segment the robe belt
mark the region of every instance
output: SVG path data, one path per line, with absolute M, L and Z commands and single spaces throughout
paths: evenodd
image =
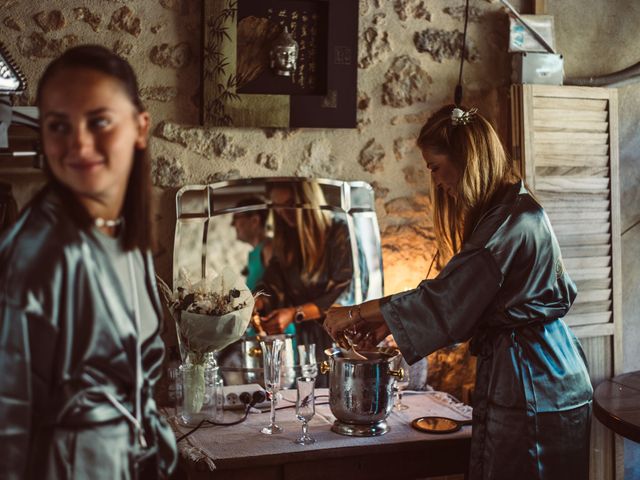
M 520 330 L 535 325 L 543 325 L 551 323 L 559 319 L 557 318 L 541 318 L 524 321 L 513 321 L 506 312 L 499 312 L 478 327 L 471 340 L 469 346 L 470 354 L 477 356 L 488 357 L 492 356 L 493 350 L 492 344 L 494 339 L 498 336 L 503 334 L 507 334 L 515 330 Z M 499 323 L 490 324 L 492 319 L 498 319 Z
M 119 419 L 123 419 L 129 422 L 133 427 L 137 427 L 137 421 L 131 412 L 134 410 L 131 402 L 119 400 L 108 388 L 101 386 L 81 390 L 68 399 L 60 409 L 44 419 L 44 425 L 51 427 L 84 427 L 113 421 Z

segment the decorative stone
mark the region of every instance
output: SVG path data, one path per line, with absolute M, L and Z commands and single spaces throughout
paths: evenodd
M 205 180 L 205 183 L 208 184 L 229 180 L 241 178 L 242 177 L 240 171 L 237 169 L 233 169 L 223 172 L 218 172 L 208 175 Z
M 166 24 L 162 23 L 163 24 L 158 24 L 151 27 L 150 29 L 151 33 L 156 34 L 160 31 L 165 28 Z
M 416 7 L 413 12 L 414 17 L 417 19 L 424 19 L 427 21 L 431 21 L 431 14 L 427 9 L 423 2 L 420 2 Z
M 431 19 L 431 15 L 427 10 L 422 0 L 394 0 L 393 7 L 400 20 L 406 21 L 411 14 L 416 19 L 422 18 Z
M 461 5 L 456 7 L 445 7 L 443 10 L 444 13 L 459 21 L 464 21 L 465 15 L 465 5 Z M 468 16 L 470 22 L 477 22 L 481 21 L 482 12 L 479 8 L 470 6 L 469 9 L 469 18 Z
M 141 88 L 140 93 L 141 98 L 145 100 L 152 100 L 162 102 L 167 102 L 173 99 L 177 96 L 178 91 L 177 87 L 163 86 L 153 86 L 149 87 L 145 87 Z
M 367 93 L 363 92 L 359 92 L 358 96 L 358 100 L 357 107 L 360 110 L 366 110 L 369 108 L 371 100 Z
M 393 150 L 397 161 L 399 161 L 406 157 L 409 153 L 413 151 L 418 149 L 416 142 L 416 138 L 398 138 L 394 140 Z
M 67 35 L 60 39 L 53 39 L 47 40 L 42 33 L 36 32 L 32 32 L 29 37 L 19 36 L 17 43 L 19 53 L 24 57 L 33 58 L 52 58 L 58 56 L 67 49 L 78 44 L 78 37 L 75 35 Z
M 268 127 L 262 129 L 265 135 L 265 137 L 269 139 L 273 138 L 278 139 L 287 139 L 292 136 L 299 132 L 299 129 L 291 128 L 280 128 Z
M 270 170 L 276 171 L 280 169 L 281 165 L 281 162 L 279 158 L 272 154 L 260 153 L 255 160 L 257 164 Z
M 174 158 L 169 158 L 162 156 L 160 156 L 152 160 L 152 167 L 151 172 L 153 184 L 159 187 L 166 188 L 177 188 L 181 187 L 187 183 L 187 176 L 184 167 L 180 161 Z
M 171 142 L 179 144 L 185 147 L 189 150 L 208 158 L 217 157 L 231 161 L 235 160 L 246 155 L 246 149 L 233 144 L 227 135 L 203 128 L 183 126 L 169 122 L 161 122 L 158 126 L 155 132 L 156 136 Z
M 181 69 L 185 67 L 190 63 L 192 57 L 191 46 L 186 42 L 182 42 L 173 46 L 166 43 L 154 46 L 151 51 L 150 58 L 153 63 L 162 67 L 168 68 Z
M 84 21 L 86 23 L 91 26 L 94 32 L 97 32 L 102 19 L 101 15 L 95 13 L 84 7 L 80 7 L 73 10 L 76 20 Z
M 141 22 L 139 17 L 136 17 L 131 9 L 125 5 L 113 13 L 108 28 L 114 31 L 123 31 L 128 33 L 135 37 L 137 37 L 141 32 Z
M 5 17 L 3 20 L 3 24 L 7 27 L 19 32 L 22 31 L 24 25 L 15 20 L 14 18 L 10 17 Z
M 374 193 L 375 199 L 382 199 L 386 198 L 390 191 L 390 189 L 382 186 L 379 182 L 375 181 L 371 182 L 372 189 L 374 189 Z
M 370 117 L 366 117 L 363 115 L 359 114 L 357 120 L 357 124 L 356 126 L 358 130 L 361 134 L 364 130 L 364 128 L 372 123 Z
M 406 55 L 395 58 L 392 65 L 386 73 L 383 88 L 382 103 L 388 105 L 399 108 L 409 106 L 417 102 L 423 102 L 427 99 L 429 87 L 427 86 L 432 83 L 431 77 L 420 66 L 419 62 L 415 59 Z
M 33 17 L 37 25 L 46 33 L 52 31 L 56 31 L 62 29 L 66 25 L 66 21 L 63 13 L 59 10 L 53 10 L 47 13 L 43 11 L 36 13 Z
M 297 168 L 295 174 L 296 176 L 314 178 L 314 177 L 333 178 L 337 177 L 338 169 L 335 159 L 331 153 L 332 143 L 325 139 L 317 140 L 310 143 L 305 150 L 302 161 Z
M 363 53 L 359 60 L 359 67 L 364 69 L 382 60 L 383 57 L 391 51 L 391 46 L 388 39 L 388 33 L 385 31 L 381 31 L 373 27 L 368 27 L 362 35 L 360 46 Z
M 386 22 L 386 14 L 384 13 L 376 13 L 373 17 L 372 22 L 374 25 L 381 26 L 385 24 Z
M 372 138 L 367 143 L 360 153 L 359 163 L 366 172 L 373 173 L 384 170 L 383 161 L 386 154 L 383 146 L 376 142 L 374 138 Z
M 421 32 L 415 32 L 414 37 L 414 42 L 416 49 L 420 52 L 426 52 L 430 54 L 434 60 L 440 63 L 445 59 L 460 58 L 460 53 L 463 43 L 463 33 L 459 31 L 448 31 L 433 29 L 429 28 Z M 465 52 L 465 59 L 470 62 L 474 62 L 479 60 L 480 56 L 472 41 L 468 37 Z
M 127 57 L 130 55 L 133 48 L 133 45 L 120 39 L 119 39 L 114 42 L 113 49 L 112 47 L 113 52 L 122 57 Z
M 194 2 L 191 0 L 160 0 L 160 5 L 167 9 L 180 13 L 182 15 L 186 15 L 191 13 L 191 4 Z

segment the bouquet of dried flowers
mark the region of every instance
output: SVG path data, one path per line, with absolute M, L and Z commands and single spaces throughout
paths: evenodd
M 226 268 L 221 274 L 193 282 L 184 271 L 180 272 L 175 291 L 171 290 L 162 280 L 158 279 L 161 292 L 175 322 L 180 350 L 183 361 L 192 365 L 183 387 L 184 402 L 191 412 L 196 413 L 202 408 L 205 392 L 205 371 L 208 353 L 220 350 L 239 339 L 245 331 L 252 315 L 254 304 L 254 297 L 240 276 Z

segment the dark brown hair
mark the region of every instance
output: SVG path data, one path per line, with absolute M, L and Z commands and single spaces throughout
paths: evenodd
M 42 96 L 47 83 L 54 75 L 66 69 L 81 68 L 98 71 L 119 81 L 126 95 L 139 113 L 146 111 L 139 96 L 137 78 L 130 64 L 125 60 L 104 47 L 95 45 L 84 45 L 71 48 L 50 63 L 41 77 L 37 88 L 36 105 L 41 106 Z M 148 150 L 135 148 L 134 159 L 127 187 L 122 213 L 125 222 L 123 242 L 125 250 L 139 249 L 145 251 L 153 247 L 151 190 L 150 161 Z M 63 198 L 70 208 L 71 215 L 82 228 L 88 228 L 92 221 L 85 209 L 77 202 L 73 201 L 71 192 L 56 179 L 46 168 L 50 180 L 58 189 L 66 193 Z

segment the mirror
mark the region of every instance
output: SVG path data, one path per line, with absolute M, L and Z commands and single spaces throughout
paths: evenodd
M 321 316 L 332 304 L 349 305 L 380 297 L 383 293 L 382 261 L 379 230 L 374 205 L 373 188 L 363 181 L 346 182 L 336 180 L 277 177 L 235 180 L 182 188 L 176 196 L 177 218 L 174 248 L 173 280 L 175 285 L 181 272 L 195 281 L 227 267 L 244 275 L 248 287 L 255 292 L 264 291 L 258 307 L 262 321 L 251 328 L 243 342 L 255 342 L 256 328 L 264 328 L 266 333 L 293 335 L 291 358 L 294 364 L 284 367 L 299 368 L 298 346 L 314 345 L 320 362 L 324 350 L 331 346 L 331 340 L 321 327 L 321 320 L 304 320 L 299 323 L 292 322 L 283 330 L 275 329 L 273 320 L 267 320 L 270 313 L 283 309 L 313 303 Z M 237 345 L 220 353 L 219 360 L 226 383 L 248 383 L 247 370 L 256 371 L 256 359 L 243 358 L 247 348 Z
M 443 434 L 455 432 L 459 430 L 465 425 L 470 425 L 472 421 L 465 421 L 457 420 L 445 417 L 433 416 L 427 416 L 414 419 L 411 424 L 414 429 L 427 433 Z

